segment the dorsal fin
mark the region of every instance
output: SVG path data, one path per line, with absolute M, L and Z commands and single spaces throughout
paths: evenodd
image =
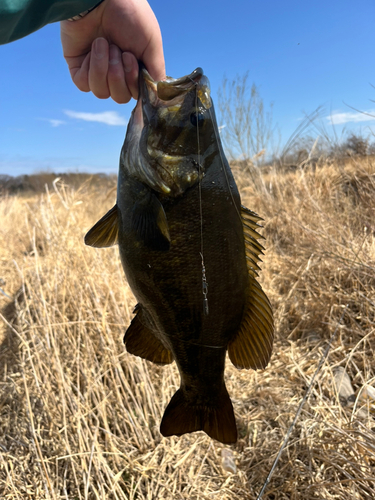
M 258 215 L 245 207 L 241 207 L 241 216 L 243 224 L 247 262 L 249 278 L 249 284 L 248 301 L 239 330 L 228 346 L 228 353 L 232 362 L 237 368 L 256 369 L 265 368 L 271 356 L 274 332 L 273 316 L 270 302 L 256 279 L 259 269 L 258 262 L 262 262 L 258 255 L 263 254 L 264 248 L 258 241 L 262 236 L 257 233 L 257 229 L 261 226 L 256 222 L 262 220 Z
M 86 245 L 99 248 L 108 247 L 115 245 L 118 241 L 118 209 L 117 204 L 105 214 L 88 232 L 85 236 L 84 240 Z
M 157 364 L 168 364 L 173 362 L 173 355 L 161 342 L 155 335 L 152 330 L 145 326 L 142 322 L 140 318 L 142 315 L 142 307 L 138 304 L 134 310 L 138 312 L 133 319 L 125 334 L 124 343 L 128 352 L 132 354 L 153 362 Z

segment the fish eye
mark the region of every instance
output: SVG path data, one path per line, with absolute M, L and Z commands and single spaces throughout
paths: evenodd
M 203 113 L 199 112 L 193 112 L 190 117 L 190 121 L 194 127 L 200 127 L 203 125 L 205 118 Z

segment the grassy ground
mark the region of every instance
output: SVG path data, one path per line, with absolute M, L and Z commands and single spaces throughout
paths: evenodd
M 3 196 L 0 200 L 0 287 L 8 296 L 0 294 L 0 497 L 10 499 L 226 499 L 231 500 L 256 499 L 312 376 L 347 303 L 347 308 L 329 354 L 263 498 L 268 499 L 375 499 L 375 400 L 364 396 L 375 383 L 375 163 L 370 158 L 322 167 L 315 172 L 299 170 L 285 174 L 269 168 L 258 191 L 253 188 L 249 176 L 234 167 L 244 204 L 265 218 L 266 253 L 260 280 L 274 307 L 276 336 L 272 360 L 265 371 L 238 371 L 228 362 L 225 377 L 235 410 L 239 431 L 238 444 L 227 448 L 232 452 L 238 471 L 229 474 L 222 466 L 223 446 L 201 433 L 163 439 L 158 430 L 163 411 L 179 383 L 175 365 L 162 368 L 125 353 L 122 337 L 131 318 L 135 301 L 124 278 L 116 248 L 101 250 L 83 246 L 83 235 L 114 202 L 113 184 L 83 184 L 78 188 L 69 186 L 69 178 L 55 183 L 43 194 Z M 354 396 L 339 394 L 334 381 L 338 366 L 344 370 L 352 385 Z

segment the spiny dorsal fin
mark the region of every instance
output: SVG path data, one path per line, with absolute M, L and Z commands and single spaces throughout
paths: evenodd
M 136 308 L 137 312 L 125 334 L 124 343 L 128 352 L 132 354 L 153 362 L 157 364 L 168 364 L 173 362 L 173 355 L 161 342 L 150 329 L 143 325 L 140 319 L 142 312 L 141 308 L 138 304 Z
M 241 218 L 249 222 L 251 222 L 257 227 L 263 227 L 256 223 L 259 221 L 263 221 L 265 219 L 263 219 L 257 214 L 243 205 L 241 205 Z
M 117 204 L 103 216 L 88 232 L 85 236 L 84 240 L 86 245 L 99 248 L 108 247 L 115 245 L 118 241 L 118 209 Z
M 248 301 L 240 328 L 233 340 L 228 344 L 228 353 L 232 362 L 237 368 L 256 369 L 265 368 L 271 356 L 274 332 L 273 316 L 271 306 L 267 297 L 259 284 L 256 280 L 259 268 L 258 264 L 261 260 L 258 255 L 263 253 L 264 248 L 257 240 L 261 237 L 256 231 L 260 226 L 256 222 L 262 219 L 247 208 L 242 207 L 241 216 L 243 223 L 246 253 L 249 277 L 249 290 Z

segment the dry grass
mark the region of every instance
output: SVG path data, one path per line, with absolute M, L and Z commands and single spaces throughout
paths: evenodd
M 76 190 L 60 183 L 44 195 L 4 197 L 0 200 L 1 287 L 12 299 L 0 294 L 2 317 L 0 336 L 0 497 L 6 499 L 227 499 L 233 500 L 254 499 L 260 490 L 305 391 L 345 305 L 349 305 L 331 351 L 263 498 L 268 499 L 375 499 L 375 401 L 361 399 L 363 386 L 375 384 L 375 165 L 366 159 L 341 167 L 337 164 L 318 169 L 316 173 L 300 171 L 285 174 L 269 171 L 264 177 L 265 191 L 262 195 L 252 189 L 248 176 L 236 172 L 244 203 L 265 218 L 266 254 L 260 279 L 275 308 L 276 338 L 272 360 L 266 370 L 258 372 L 237 371 L 228 361 L 226 376 L 239 427 L 239 441 L 232 449 L 238 466 L 235 474 L 224 473 L 221 464 L 221 445 L 200 432 L 178 438 L 162 438 L 158 428 L 164 408 L 179 384 L 175 366 L 161 368 L 125 353 L 122 338 L 136 303 L 124 278 L 116 249 L 97 250 L 83 246 L 83 234 L 111 205 L 115 195 L 107 185 L 104 192 L 87 184 Z M 341 405 L 333 380 L 334 369 L 344 366 L 358 396 L 347 406 Z

